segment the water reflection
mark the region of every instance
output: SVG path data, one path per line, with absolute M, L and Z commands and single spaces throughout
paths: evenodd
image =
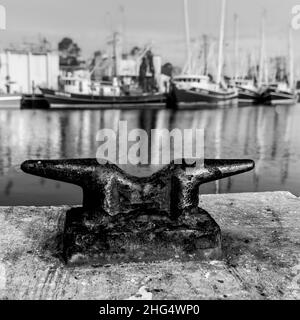
M 275 190 L 288 190 L 299 196 L 299 181 L 300 175 L 299 164 L 300 149 L 298 141 L 298 125 L 300 118 L 300 105 L 292 106 L 264 107 L 265 106 L 253 107 L 177 111 L 165 110 L 134 110 L 128 111 L 118 110 L 50 111 L 34 110 L 0 110 L 0 205 L 23 204 L 40 204 L 81 203 L 81 191 L 76 187 L 23 174 L 19 169 L 19 164 L 26 159 L 47 158 L 75 158 L 95 157 L 99 142 L 95 140 L 97 131 L 102 128 L 110 128 L 118 132 L 119 120 L 127 120 L 129 129 L 140 128 L 145 130 L 151 138 L 151 129 L 158 128 L 174 129 L 205 128 L 205 157 L 210 158 L 253 158 L 256 162 L 256 167 L 253 172 L 201 187 L 201 193 L 258 191 Z M 157 169 L 152 167 L 124 166 L 127 171 L 147 170 L 151 172 Z M 159 142 L 153 138 L 150 142 L 155 144 Z M 151 144 L 148 144 L 149 156 L 151 151 Z

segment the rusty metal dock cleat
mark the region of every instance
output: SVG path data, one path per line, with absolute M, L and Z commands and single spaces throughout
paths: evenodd
M 27 160 L 20 166 L 24 172 L 38 176 L 74 184 L 80 186 L 83 190 L 83 206 L 70 209 L 66 214 L 62 248 L 62 256 L 67 264 L 91 263 L 103 264 L 108 263 L 144 261 L 152 261 L 176 258 L 184 260 L 214 259 L 221 257 L 221 234 L 220 227 L 206 211 L 198 207 L 199 199 L 199 186 L 205 183 L 245 172 L 254 169 L 254 162 L 250 160 L 204 160 L 204 166 L 187 174 L 186 169 L 194 165 L 188 165 L 183 159 L 182 164 L 171 163 L 150 176 L 144 177 L 138 177 L 127 174 L 116 165 L 110 163 L 104 164 L 99 164 L 96 159 L 71 159 L 67 160 Z

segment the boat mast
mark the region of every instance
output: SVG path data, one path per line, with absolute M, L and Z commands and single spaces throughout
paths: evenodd
M 294 88 L 294 60 L 293 47 L 292 30 L 290 26 L 289 29 L 289 69 L 290 67 L 289 74 L 289 84 L 290 88 Z
M 191 57 L 190 38 L 189 22 L 188 9 L 188 0 L 184 0 L 183 5 L 184 3 L 184 12 L 185 30 L 186 42 L 187 60 L 187 73 L 190 74 L 191 72 Z
M 220 30 L 219 43 L 218 62 L 217 82 L 219 84 L 221 83 L 221 79 L 223 66 L 223 54 L 224 36 L 225 19 L 226 1 L 227 0 L 222 0 L 221 19 Z
M 265 15 L 266 13 L 264 9 L 262 16 L 261 27 L 261 38 L 260 57 L 259 66 L 258 83 L 258 87 L 261 87 L 263 79 L 263 73 L 265 58 Z
M 203 74 L 206 75 L 207 75 L 208 71 L 208 37 L 205 33 L 205 35 L 203 35 L 203 46 L 204 48 L 203 47 L 204 54 L 203 52 L 204 56 L 204 70 Z
M 239 24 L 239 19 L 237 14 L 234 14 L 234 51 L 234 56 L 235 62 L 234 66 L 235 66 L 234 78 L 237 79 L 239 71 L 239 29 L 238 29 L 239 27 L 238 22 Z

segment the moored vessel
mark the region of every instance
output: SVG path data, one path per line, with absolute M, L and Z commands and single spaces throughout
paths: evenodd
M 64 107 L 72 105 L 77 108 L 88 108 L 90 107 L 95 108 L 128 107 L 139 107 L 145 105 L 153 107 L 159 107 L 164 106 L 166 102 L 166 98 L 165 94 L 153 92 L 151 93 L 144 93 L 138 88 L 132 88 L 126 89 L 120 85 L 118 79 L 114 77 L 113 81 L 107 81 L 95 82 L 88 79 L 84 79 L 72 77 L 63 77 L 60 81 L 60 89 L 56 90 L 47 88 L 39 88 L 42 93 L 52 107 Z
M 237 104 L 238 93 L 236 88 L 229 88 L 222 80 L 223 58 L 224 27 L 225 21 L 226 0 L 222 0 L 221 22 L 220 27 L 218 62 L 218 68 L 216 81 L 213 81 L 207 74 L 193 74 L 191 64 L 192 66 L 191 56 L 189 27 L 187 3 L 187 0 L 184 0 L 184 14 L 187 52 L 187 66 L 186 71 L 179 76 L 173 78 L 172 83 L 172 94 L 177 107 L 186 107 L 213 106 Z
M 154 57 L 151 51 L 151 45 L 148 45 L 135 56 L 133 56 L 127 61 L 123 59 L 121 54 L 122 50 L 118 45 L 118 34 L 114 32 L 112 40 L 112 55 L 96 62 L 89 70 L 86 69 L 80 73 L 68 72 L 60 76 L 57 90 L 52 88 L 42 87 L 38 88 L 51 105 L 51 108 L 55 107 L 76 108 L 117 108 L 121 107 L 126 108 L 145 107 L 155 107 L 160 108 L 166 106 L 166 94 L 158 87 L 157 75 L 160 71 L 160 65 Z M 100 75 L 95 76 L 95 70 L 100 71 Z
M 158 107 L 165 106 L 166 100 L 166 96 L 160 93 L 133 95 L 100 95 L 77 93 L 72 93 L 64 91 L 60 91 L 44 88 L 40 88 L 41 91 L 46 99 L 48 100 L 52 107 L 66 107 L 66 105 L 74 105 L 74 107 L 79 108 L 81 107 L 86 108 L 91 107 L 95 108 L 124 107 L 137 107 L 146 105 L 149 107 Z
M 289 71 L 285 71 L 282 77 L 276 74 L 275 81 L 268 84 L 268 76 L 266 76 L 266 85 L 262 87 L 261 96 L 261 100 L 264 104 L 271 105 L 288 105 L 295 104 L 298 100 L 298 95 L 297 91 L 295 87 L 294 74 L 294 61 L 292 41 L 292 36 L 291 27 L 289 28 L 288 45 L 288 51 Z M 263 32 L 262 39 L 263 41 L 262 50 L 264 50 L 264 34 Z M 265 59 L 264 52 L 261 54 L 262 58 L 260 59 Z M 262 73 L 260 70 L 260 84 L 262 77 Z M 262 30 L 264 31 L 264 15 L 263 18 L 263 26 Z
M 298 95 L 296 91 L 292 88 L 289 87 L 287 83 L 281 82 L 277 83 L 275 83 L 269 84 L 262 94 L 261 98 L 264 104 L 270 105 L 285 104 L 293 104 L 297 103 L 298 99 Z
M 235 34 L 234 45 L 234 77 L 229 80 L 229 85 L 234 88 L 238 89 L 238 101 L 239 105 L 247 105 L 256 104 L 260 102 L 261 98 L 260 90 L 255 80 L 256 76 L 253 71 L 253 65 L 256 65 L 252 61 L 252 55 L 250 54 L 250 60 L 248 64 L 248 69 L 246 72 L 241 70 L 240 62 L 241 58 L 240 56 L 239 39 L 239 18 L 237 14 L 235 14 L 234 17 Z
M 247 105 L 252 104 L 257 104 L 261 102 L 261 92 L 259 88 L 255 85 L 253 80 L 249 79 L 234 79 L 233 81 L 233 85 L 238 91 L 238 103 Z
M 180 109 L 180 107 L 197 106 L 213 106 L 235 104 L 237 103 L 237 90 L 235 89 L 230 90 L 215 83 L 211 82 L 208 76 L 186 75 L 182 75 L 173 78 L 173 86 L 172 90 L 174 91 L 175 102 Z

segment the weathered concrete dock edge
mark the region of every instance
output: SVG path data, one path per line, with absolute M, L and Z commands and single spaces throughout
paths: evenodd
M 0 207 L 0 299 L 112 299 L 145 298 L 141 292 L 145 291 L 148 298 L 161 299 L 300 299 L 300 199 L 287 192 L 269 192 L 267 193 L 256 193 L 213 195 L 200 196 L 200 206 L 209 212 L 220 226 L 222 231 L 222 244 L 224 256 L 222 260 L 206 262 L 182 262 L 175 258 L 164 262 L 119 264 L 115 265 L 67 267 L 60 260 L 58 254 L 59 250 L 56 246 L 64 224 L 65 212 L 71 207 Z

